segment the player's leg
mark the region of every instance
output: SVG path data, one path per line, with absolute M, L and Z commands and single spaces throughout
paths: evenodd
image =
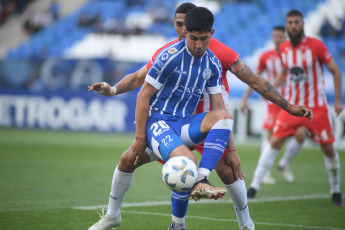
M 206 113 L 195 115 L 185 120 L 182 127 L 181 138 L 186 145 L 194 145 L 205 140 L 203 154 L 199 165 L 197 183 L 191 190 L 191 198 L 197 200 L 201 198 L 206 198 L 217 199 L 225 194 L 226 190 L 222 188 L 217 188 L 211 185 L 208 181 L 208 177 L 210 173 L 216 165 L 222 155 L 227 144 L 228 143 L 233 123 L 232 116 L 225 111 L 217 110 L 219 111 L 213 111 Z
M 296 131 L 295 136 L 290 138 L 286 146 L 286 149 L 282 158 L 281 159 L 278 164 L 278 170 L 283 173 L 282 174 L 286 182 L 290 183 L 294 181 L 294 177 L 290 169 L 290 164 L 293 159 L 298 155 L 301 150 L 306 137 L 307 128 L 304 126 L 300 126 Z
M 215 167 L 223 153 L 226 146 L 229 140 L 233 124 L 233 119 L 231 115 L 225 111 L 219 110 L 217 111 L 212 111 L 207 113 L 201 123 L 200 128 L 201 133 L 207 134 L 204 145 L 204 152 L 200 161 L 198 173 L 198 181 L 208 177 L 213 168 Z M 191 130 L 193 133 L 196 123 L 195 125 L 192 121 L 191 125 Z
M 254 198 L 256 194 L 260 187 L 260 185 L 264 176 L 270 169 L 273 164 L 276 157 L 285 142 L 286 138 L 282 138 L 273 136 L 271 140 L 271 146 L 269 146 L 264 153 L 260 156 L 257 167 L 256 168 L 254 174 L 253 179 L 247 193 L 247 197 L 250 198 Z
M 135 158 L 136 156 L 133 152 L 131 148 L 128 148 L 122 155 L 119 163 L 116 167 L 113 176 L 112 182 L 107 211 L 107 215 L 102 215 L 99 221 L 89 228 L 89 230 L 104 230 L 115 227 L 119 226 L 122 220 L 120 210 L 125 196 L 132 183 L 134 176 L 134 170 L 138 167 L 146 163 L 158 159 L 153 156 L 152 152 L 148 149 L 147 149 L 151 154 L 144 153 L 140 159 L 139 164 L 134 165 Z
M 264 152 L 268 149 L 270 145 L 270 141 L 272 137 L 273 133 L 272 128 L 267 130 L 267 139 L 263 139 L 265 140 L 262 142 L 261 150 L 261 154 L 260 157 L 262 156 Z M 273 184 L 275 183 L 275 179 L 272 177 L 271 170 L 269 170 L 264 176 L 262 182 L 262 183 L 269 184 Z
M 248 205 L 247 201 L 246 188 L 244 180 L 236 179 L 233 169 L 227 162 L 226 157 L 222 157 L 218 162 L 215 169 L 218 175 L 224 184 L 227 191 L 230 197 L 233 202 L 234 208 L 240 229 L 254 229 L 254 224 L 250 216 Z
M 326 171 L 328 175 L 329 179 L 330 187 L 330 192 L 332 196 L 332 200 L 334 205 L 339 206 L 344 206 L 340 189 L 340 164 L 339 155 L 337 151 L 335 151 L 333 144 L 321 144 L 321 148 L 324 154 L 324 159 Z

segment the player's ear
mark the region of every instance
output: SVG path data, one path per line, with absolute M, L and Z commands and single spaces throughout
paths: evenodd
M 212 37 L 215 31 L 214 27 L 211 31 L 211 37 Z

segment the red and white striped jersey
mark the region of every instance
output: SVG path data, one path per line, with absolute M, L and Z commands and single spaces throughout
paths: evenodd
M 233 50 L 224 44 L 217 40 L 213 38 L 210 39 L 209 48 L 212 52 L 219 60 L 221 64 L 222 68 L 222 76 L 221 80 L 222 94 L 225 106 L 228 107 L 229 87 L 229 80 L 227 76 L 227 71 L 230 67 L 240 56 Z M 206 91 L 204 91 L 202 97 L 199 102 L 196 108 L 196 113 L 207 112 L 211 110 L 209 95 Z M 146 65 L 147 69 L 150 69 L 158 54 L 166 47 L 170 45 L 179 41 L 180 40 L 176 39 L 157 50 L 150 60 Z
M 289 41 L 283 43 L 280 47 L 280 51 L 282 64 L 288 71 L 287 80 L 288 84 L 287 93 L 287 99 L 291 104 L 302 105 L 302 104 L 309 108 L 327 106 L 327 103 L 325 91 L 325 85 L 323 71 L 323 65 L 328 63 L 332 58 L 332 57 L 323 42 L 317 39 L 309 37 L 304 37 L 300 43 L 297 46 L 293 47 Z
M 271 83 L 273 83 L 277 76 L 278 76 L 282 69 L 282 65 L 279 53 L 274 49 L 272 49 L 265 52 L 260 56 L 259 63 L 257 70 L 260 72 L 264 72 L 264 75 L 267 80 Z M 285 93 L 286 95 L 285 85 L 277 89 L 281 94 L 284 98 L 286 96 Z M 272 103 L 273 102 L 267 101 L 268 103 Z

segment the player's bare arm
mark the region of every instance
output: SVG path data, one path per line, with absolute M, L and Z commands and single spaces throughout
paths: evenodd
M 239 58 L 230 68 L 229 70 L 242 81 L 251 87 L 262 96 L 273 103 L 285 110 L 290 114 L 296 116 L 302 117 L 302 116 L 306 117 L 310 120 L 312 120 L 313 115 L 312 111 L 301 105 L 291 105 L 268 81 L 261 77 L 253 73 L 253 71 Z
M 116 89 L 116 95 L 119 94 L 125 93 L 133 90 L 136 89 L 142 85 L 143 85 L 146 76 L 148 72 L 146 65 L 134 73 L 128 74 L 115 85 Z
M 149 114 L 149 101 L 153 94 L 157 92 L 157 89 L 145 82 L 137 97 L 137 101 L 135 114 L 136 124 L 136 128 L 135 139 L 131 147 L 133 151 L 137 157 L 134 163 L 136 165 L 137 162 L 141 156 L 145 151 L 146 145 L 146 126 Z
M 241 108 L 241 112 L 244 113 L 246 113 L 248 109 L 248 99 L 252 92 L 253 92 L 253 87 L 252 89 L 249 85 L 248 87 L 244 94 L 242 98 Z M 261 75 L 262 71 L 257 71 L 256 75 Z
M 88 87 L 90 92 L 94 90 L 101 94 L 105 96 L 112 96 L 128 92 L 133 90 L 139 87 L 144 83 L 146 75 L 148 72 L 147 66 L 143 66 L 142 68 L 135 72 L 127 75 L 122 79 L 114 86 L 113 87 L 109 85 L 109 84 L 105 82 L 101 82 L 95 83 L 93 85 Z
M 333 58 L 332 60 L 325 65 L 328 70 L 332 73 L 333 77 L 334 85 L 335 97 L 334 108 L 337 115 L 339 115 L 343 109 L 343 107 L 341 103 L 341 96 L 342 78 L 340 70 Z

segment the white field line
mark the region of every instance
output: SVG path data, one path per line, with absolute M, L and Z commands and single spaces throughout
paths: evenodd
M 279 223 L 259 222 L 255 222 L 255 225 L 265 225 L 272 226 L 289 227 L 307 229 L 317 229 L 336 230 L 345 230 L 344 228 L 325 227 L 317 226 L 299 225 L 289 224 Z M 237 222 L 237 220 L 235 219 L 220 219 L 207 217 L 197 216 L 188 216 L 187 214 L 186 218 L 193 219 L 200 219 L 204 220 L 215 221 L 220 222 L 218 221 L 229 222 Z M 166 216 L 171 217 L 171 214 L 165 214 L 152 212 L 134 211 L 120 211 L 124 213 L 138 214 L 147 215 L 151 215 Z
M 329 199 L 331 195 L 321 194 L 312 194 L 314 195 L 290 196 L 286 196 L 282 197 L 282 196 L 273 197 L 259 198 L 248 200 L 249 203 L 262 203 L 266 202 L 287 201 L 309 200 L 314 199 Z M 276 226 L 296 228 L 305 229 L 316 229 L 339 230 L 345 230 L 345 228 L 323 227 L 319 226 L 315 226 L 299 225 L 279 223 L 261 222 L 256 221 L 255 224 L 257 225 Z M 125 203 L 121 207 L 135 207 L 152 206 L 171 205 L 171 201 L 149 201 L 147 202 Z M 197 216 L 188 216 L 187 214 L 186 218 L 195 219 L 199 219 L 213 221 L 236 222 L 238 221 L 235 219 L 220 219 L 207 217 Z M 147 215 L 151 215 L 164 216 L 171 217 L 171 214 L 157 213 L 153 212 L 133 211 L 123 210 L 120 212 L 125 213 L 138 214 Z M 195 202 L 192 201 L 188 204 L 213 203 L 232 203 L 232 200 L 201 200 L 203 201 Z M 98 205 L 94 206 L 82 206 L 74 207 L 74 209 L 89 210 L 95 210 L 108 207 L 106 205 Z
M 330 199 L 330 195 L 322 194 L 315 194 L 313 195 L 289 196 L 266 197 L 260 198 L 250 199 L 249 198 L 248 203 L 261 203 L 266 202 L 287 201 L 309 200 L 314 199 Z M 170 199 L 169 201 L 148 201 L 144 202 L 128 203 L 123 203 L 122 207 L 133 207 L 154 206 L 171 205 Z M 225 199 L 227 200 L 202 200 L 197 202 L 191 201 L 190 200 L 189 205 L 207 203 L 231 203 L 233 202 L 229 199 Z M 73 207 L 74 209 L 87 210 L 95 210 L 103 208 L 107 208 L 107 205 L 95 205 L 93 206 L 77 206 Z

